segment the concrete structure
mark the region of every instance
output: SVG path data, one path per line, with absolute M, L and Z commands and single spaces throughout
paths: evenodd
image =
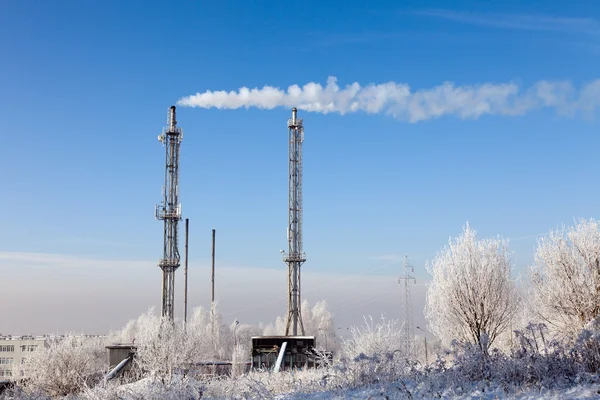
M 16 367 L 23 363 L 29 354 L 37 349 L 38 347 L 46 345 L 46 336 L 0 336 L 0 380 L 12 379 L 17 378 Z
M 106 346 L 106 348 L 108 351 L 108 361 L 109 369 L 116 367 L 119 363 L 125 359 L 134 355 L 136 349 L 135 345 L 131 344 L 115 344 Z
M 126 343 L 127 344 L 116 343 L 118 344 L 107 345 L 106 348 L 108 351 L 108 359 L 109 371 L 111 371 L 104 379 L 111 379 L 117 376 L 121 376 L 122 377 L 131 374 L 133 363 L 132 361 L 135 354 L 136 348 L 134 344 Z M 126 359 L 128 359 L 128 362 L 121 366 L 120 363 Z M 115 367 L 119 366 L 119 368 Z

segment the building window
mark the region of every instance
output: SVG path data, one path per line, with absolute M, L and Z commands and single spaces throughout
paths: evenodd
M 8 369 L 0 369 L 0 377 L 2 376 L 11 377 L 12 375 L 12 370 Z
M 21 345 L 21 351 L 24 352 L 32 352 L 36 350 L 37 346 L 38 345 Z
M 13 364 L 13 360 L 15 360 L 11 357 L 0 357 L 0 365 L 8 365 Z
M 14 345 L 0 345 L 0 352 L 14 352 Z

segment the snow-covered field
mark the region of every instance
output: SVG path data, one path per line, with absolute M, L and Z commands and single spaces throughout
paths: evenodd
M 198 382 L 190 380 L 179 381 L 168 386 L 157 380 L 146 378 L 139 381 L 121 386 L 101 387 L 86 391 L 77 399 L 102 399 L 117 398 L 125 400 L 148 399 L 205 399 L 209 400 L 226 399 L 262 399 L 285 400 L 318 400 L 341 399 L 372 400 L 381 399 L 392 400 L 441 398 L 442 399 L 483 399 L 487 400 L 498 399 L 519 399 L 526 400 L 549 399 L 600 399 L 600 383 L 577 384 L 569 387 L 549 389 L 543 388 L 516 390 L 492 384 L 483 389 L 474 385 L 463 393 L 459 393 L 452 387 L 437 391 L 432 391 L 413 381 L 367 385 L 360 387 L 312 391 L 302 390 L 301 384 L 288 392 L 276 394 L 256 383 L 243 387 L 228 380 L 221 382 Z M 222 387 L 225 385 L 230 386 L 229 390 Z
M 600 385 L 579 385 L 571 388 L 548 390 L 527 390 L 516 393 L 506 393 L 503 389 L 499 387 L 485 391 L 475 390 L 467 394 L 459 395 L 448 393 L 442 393 L 436 398 L 473 400 L 478 399 L 486 400 L 501 399 L 537 400 L 546 399 L 562 400 L 571 399 L 596 399 L 600 398 Z M 380 399 L 424 399 L 433 398 L 430 396 L 420 396 L 417 392 L 410 395 L 403 393 L 401 388 L 393 385 L 388 385 L 383 387 L 364 388 L 334 392 L 328 392 L 309 394 L 301 393 L 282 395 L 276 398 L 280 400 L 338 400 L 347 399 L 362 400 L 369 399 L 373 400 Z

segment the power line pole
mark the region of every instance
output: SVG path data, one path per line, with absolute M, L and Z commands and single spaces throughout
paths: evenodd
M 403 281 L 404 287 L 404 302 L 402 311 L 402 315 L 404 335 L 404 341 L 405 339 L 404 347 L 407 358 L 411 358 L 413 354 L 414 342 L 414 336 L 413 317 L 411 295 L 409 282 L 416 284 L 416 279 L 409 273 L 414 273 L 414 267 L 408 263 L 406 254 L 404 260 L 404 275 L 399 278 L 398 282 L 400 285 Z

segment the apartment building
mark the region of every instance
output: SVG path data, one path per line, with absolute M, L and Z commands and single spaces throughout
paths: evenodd
M 42 336 L 32 337 L 34 336 L 0 336 L 0 380 L 9 380 L 16 377 L 16 366 L 22 364 L 29 354 L 34 351 L 40 346 L 46 345 L 46 337 Z

